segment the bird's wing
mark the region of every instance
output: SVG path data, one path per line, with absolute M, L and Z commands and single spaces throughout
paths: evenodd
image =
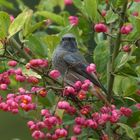
M 68 54 L 67 54 L 63 56 L 63 60 L 65 61 L 69 68 L 69 69 L 74 71 L 75 72 L 76 72 L 81 75 L 87 79 L 89 79 L 92 83 L 98 87 L 100 87 L 106 94 L 106 90 L 103 86 L 99 81 L 96 75 L 95 74 L 91 74 L 87 73 L 86 68 L 88 65 L 88 63 L 87 63 L 82 55 L 79 54 L 81 53 L 70 53 Z

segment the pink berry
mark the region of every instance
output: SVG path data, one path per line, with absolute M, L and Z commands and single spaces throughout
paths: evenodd
M 131 50 L 130 46 L 128 45 L 126 45 L 122 47 L 122 50 L 125 52 L 130 52 Z
M 35 124 L 33 121 L 29 121 L 28 120 L 27 125 L 30 129 L 31 126 Z
M 31 66 L 36 67 L 40 67 L 38 66 L 43 65 L 43 60 L 41 59 L 31 59 L 33 60 L 29 60 L 31 61 L 29 62 Z
M 106 10 L 102 10 L 101 13 L 103 17 L 106 16 Z
M 106 25 L 102 23 L 97 23 L 99 24 L 95 24 L 94 29 L 95 31 L 99 33 L 102 32 L 107 32 L 107 26 Z
M 87 83 L 82 84 L 81 88 L 85 91 L 89 91 L 88 90 L 90 86 L 90 84 L 86 82 Z
M 128 117 L 132 115 L 132 110 L 130 108 L 122 107 L 121 106 L 120 110 L 123 115 L 127 117 Z
M 14 16 L 12 15 L 10 15 L 10 21 L 13 22 L 14 20 Z
M 82 90 L 81 89 L 78 93 L 78 98 L 81 100 L 86 99 L 86 92 Z
M 27 79 L 26 78 L 25 76 L 17 75 L 16 75 L 15 79 L 19 82 L 23 82 Z
M 37 130 L 32 133 L 32 137 L 36 140 L 45 138 L 45 134 L 42 132 L 38 130 Z
M 136 92 L 136 94 L 140 96 L 140 90 L 139 88 Z
M 12 60 L 8 62 L 8 65 L 12 67 L 15 67 L 17 64 L 17 62 L 13 60 Z
M 101 140 L 109 140 L 109 136 L 106 134 L 104 134 L 101 138 Z
M 20 113 L 19 112 L 19 110 L 17 109 L 13 109 L 10 111 L 14 114 Z
M 139 14 L 137 11 L 135 11 L 131 14 L 136 17 L 140 15 Z
M 85 118 L 81 117 L 76 117 L 75 119 L 75 123 L 78 125 L 84 125 L 85 121 Z
M 37 127 L 40 129 L 42 129 L 46 127 L 45 123 L 41 121 L 40 121 L 36 123 Z
M 60 77 L 61 74 L 60 73 L 58 70 L 52 70 L 49 74 L 50 77 L 54 79 L 58 79 L 56 78 Z
M 82 126 L 76 125 L 75 125 L 73 129 L 74 134 L 78 134 L 77 135 L 81 134 L 81 130 L 82 132 L 81 127 Z
M 41 111 L 41 115 L 46 117 L 50 117 L 51 114 L 50 114 L 49 110 L 46 109 L 42 109 Z
M 86 71 L 89 73 L 93 73 L 91 72 L 95 73 L 96 71 L 96 65 L 92 63 L 88 66 L 87 65 Z
M 67 86 L 66 88 L 65 86 L 64 95 L 68 95 L 73 94 L 71 95 L 76 95 L 78 93 L 76 93 L 74 88 L 70 86 Z
M 138 103 L 134 106 L 139 110 L 140 110 L 140 103 Z
M 27 91 L 23 88 L 21 86 L 18 90 L 20 94 L 25 94 L 26 92 Z
M 7 84 L 0 84 L 0 90 L 7 90 Z
M 61 129 L 59 128 L 55 130 L 55 134 L 60 138 L 62 137 L 66 137 L 67 135 L 67 131 L 63 128 Z
M 89 120 L 86 120 L 85 125 L 86 123 L 86 126 L 96 129 L 98 126 L 98 124 L 96 123 L 97 122 L 91 119 L 87 119 Z
M 71 25 L 76 26 L 78 25 L 79 21 L 78 17 L 76 16 L 69 16 L 69 18 L 68 18 Z
M 69 109 L 70 105 L 67 101 L 59 101 L 58 104 L 58 108 L 61 109 Z
M 82 84 L 82 82 L 80 81 L 76 81 L 74 85 L 74 87 L 78 90 L 81 88 Z
M 113 123 L 117 123 L 119 120 L 121 116 L 121 114 L 119 110 L 114 110 L 110 113 L 112 113 L 112 115 L 109 119 L 110 122 Z
M 42 89 L 39 91 L 39 95 L 42 97 L 46 97 L 47 93 L 47 90 L 46 89 Z
M 72 136 L 71 139 L 72 140 L 78 140 L 76 136 Z
M 133 26 L 130 24 L 126 24 L 128 25 L 123 25 L 120 30 L 121 33 L 124 34 L 128 34 L 133 30 Z
M 34 84 L 38 84 L 39 82 L 38 78 L 37 78 L 34 76 L 29 76 L 27 80 L 28 82 Z
M 22 75 L 22 70 L 23 69 L 19 68 L 15 70 L 15 74 L 20 75 Z
M 72 5 L 73 3 L 73 1 L 71 0 L 64 0 L 64 4 L 67 5 Z

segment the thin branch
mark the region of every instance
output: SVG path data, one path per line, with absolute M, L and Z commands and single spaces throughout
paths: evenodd
M 114 79 L 115 78 L 113 74 L 114 72 L 115 67 L 114 69 L 115 61 L 115 60 L 119 52 L 119 50 L 121 42 L 121 34 L 120 29 L 122 26 L 124 22 L 125 17 L 125 13 L 127 8 L 128 1 L 126 0 L 122 8 L 120 19 L 119 23 L 119 27 L 118 31 L 117 38 L 114 45 L 109 46 L 114 48 L 110 48 L 110 55 L 109 70 L 110 68 L 108 75 L 109 73 L 108 86 L 108 99 L 110 102 L 113 94 L 113 90 L 112 92 L 113 89 Z M 112 45 L 112 40 L 111 43 Z M 112 52 L 113 50 L 113 54 Z

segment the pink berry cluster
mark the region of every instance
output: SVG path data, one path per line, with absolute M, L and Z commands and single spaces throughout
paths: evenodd
M 44 59 L 34 59 L 30 60 L 28 64 L 27 64 L 29 68 L 30 66 L 33 67 L 43 68 L 46 67 L 44 68 L 48 67 L 48 60 Z
M 129 117 L 132 115 L 132 110 L 130 108 L 122 107 L 118 110 L 113 104 L 111 107 L 109 107 L 103 106 L 100 110 L 100 112 L 95 112 L 92 114 L 92 118 L 86 119 L 86 118 L 82 116 L 78 117 L 75 118 L 75 124 L 73 129 L 74 133 L 75 134 L 77 135 L 82 133 L 82 129 L 88 127 L 93 129 L 97 129 L 101 128 L 100 126 L 104 127 L 107 122 L 110 122 L 112 124 L 117 123 L 120 119 L 122 116 Z
M 32 97 L 31 95 L 23 94 L 15 94 L 11 93 L 7 95 L 6 99 L 3 99 L 1 96 L 0 100 L 1 98 L 0 103 L 0 110 L 11 112 L 15 114 L 19 112 L 19 109 L 21 109 L 25 111 L 35 110 L 36 106 L 36 104 L 32 102 Z
M 70 105 L 69 102 L 65 101 L 59 101 L 57 106 L 58 106 L 59 109 L 61 109 L 65 110 L 65 112 L 71 115 L 74 115 L 76 112 L 76 108 Z
M 37 84 L 39 83 L 39 79 L 38 78 L 34 76 L 30 76 L 23 74 L 22 69 L 20 68 L 16 68 L 18 69 L 10 69 L 5 72 L 1 73 L 0 76 L 0 90 L 7 90 L 8 86 L 11 82 L 11 78 L 14 77 L 15 81 L 19 82 L 20 83 L 26 82 L 32 84 Z
M 105 127 L 106 123 L 109 122 L 112 124 L 119 122 L 122 116 L 129 117 L 132 115 L 132 111 L 130 108 L 122 107 L 120 109 L 116 109 L 115 105 L 111 105 L 110 107 L 104 106 L 100 109 L 100 112 L 95 112 L 91 114 L 91 118 L 86 118 L 86 117 L 82 115 L 80 116 L 76 116 L 75 114 L 75 121 L 73 125 L 72 134 L 71 140 L 77 140 L 77 136 L 81 134 L 84 128 L 90 128 L 96 130 Z M 41 109 L 41 114 L 43 118 L 41 121 L 29 121 L 27 124 L 29 128 L 32 133 L 32 137 L 37 140 L 38 139 L 59 140 L 57 139 L 62 138 L 66 138 L 69 132 L 68 129 L 70 127 L 64 126 L 62 128 L 63 121 L 62 123 L 62 119 L 60 119 L 60 117 L 51 114 L 49 110 L 45 109 Z M 58 108 L 61 109 L 65 110 L 67 112 L 71 106 L 68 101 L 59 101 L 58 104 Z M 109 136 L 103 134 L 102 139 L 103 140 Z
M 0 74 L 0 90 L 3 91 L 7 92 L 7 94 L 6 98 L 2 97 L 2 94 L 0 97 L 0 108 L 1 110 L 10 112 L 14 113 L 18 113 L 21 108 L 24 112 L 25 111 L 35 110 L 37 105 L 35 104 L 33 100 L 33 96 L 38 95 L 42 97 L 44 97 L 47 95 L 47 91 L 46 89 L 39 86 L 35 86 L 39 83 L 39 79 L 34 76 L 29 76 L 24 74 L 21 68 L 13 68 L 16 67 L 18 63 L 14 60 L 10 60 L 7 64 L 10 68 L 6 71 Z M 28 89 L 21 87 L 20 87 L 17 89 L 11 89 L 12 80 L 14 80 L 19 83 L 19 85 L 23 84 L 23 87 L 26 82 L 29 86 L 30 84 L 31 91 L 28 87 Z M 37 60 L 38 65 L 34 65 L 37 63 L 35 63 L 36 61 L 31 61 L 34 67 L 42 66 L 47 66 L 47 61 L 43 60 L 41 64 L 41 60 Z M 10 94 L 9 92 L 10 89 Z
M 92 84 L 90 81 L 91 80 L 84 80 L 83 82 L 79 81 L 76 81 L 74 85 L 72 86 L 74 87 L 70 86 L 66 86 L 63 92 L 63 95 L 66 96 L 72 95 L 77 96 L 81 93 L 85 93 L 84 94 L 86 93 L 86 90 L 87 92 Z
M 58 116 L 54 115 L 51 114 L 49 110 L 45 109 L 43 109 L 41 110 L 41 114 L 43 118 L 43 120 L 41 121 L 28 121 L 27 125 L 28 125 L 29 128 L 32 133 L 32 137 L 37 140 L 39 139 L 43 139 L 56 140 L 60 138 L 62 138 L 66 137 L 68 133 L 66 129 L 64 128 L 58 128 L 58 126 L 61 126 L 62 122 L 62 121 Z
M 15 80 L 20 83 L 26 82 L 35 85 L 33 84 L 37 84 L 39 83 L 39 79 L 37 77 L 33 76 L 28 76 L 27 74 L 25 75 L 22 70 L 21 68 L 13 68 L 17 66 L 18 62 L 14 60 L 10 60 L 12 61 L 8 61 L 7 65 L 10 67 L 9 70 L 6 71 L 0 74 L 0 90 L 7 90 L 8 88 L 8 86 L 11 82 L 11 78 L 15 77 L 14 78 Z M 43 68 L 48 66 L 48 61 L 43 59 L 32 59 L 26 66 L 28 65 L 28 70 L 30 67 Z
M 86 71 L 89 73 L 93 73 L 91 72 L 95 73 L 96 71 L 96 65 L 92 63 L 88 66 L 87 65 Z
M 96 24 L 95 24 L 94 28 L 95 32 L 100 33 L 102 33 L 100 32 L 106 33 L 108 30 L 107 26 L 103 23 L 98 23 Z M 120 31 L 122 35 L 123 34 L 128 35 L 126 34 L 132 33 L 130 32 L 134 29 L 133 28 L 132 24 L 125 24 L 121 27 Z

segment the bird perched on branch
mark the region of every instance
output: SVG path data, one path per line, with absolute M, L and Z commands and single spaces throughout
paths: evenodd
M 98 87 L 103 91 L 106 93 L 107 92 L 106 90 L 98 79 L 96 75 L 93 73 L 91 74 L 86 71 L 87 66 L 89 65 L 88 63 L 78 49 L 76 39 L 74 35 L 72 34 L 65 34 L 62 38 L 62 39 L 60 43 L 54 51 L 52 60 L 52 64 L 55 69 L 59 70 L 59 71 L 64 78 L 65 80 L 64 82 L 69 85 L 73 85 L 76 81 L 81 80 L 79 81 L 84 81 L 85 79 L 89 79 L 93 84 L 94 85 Z

